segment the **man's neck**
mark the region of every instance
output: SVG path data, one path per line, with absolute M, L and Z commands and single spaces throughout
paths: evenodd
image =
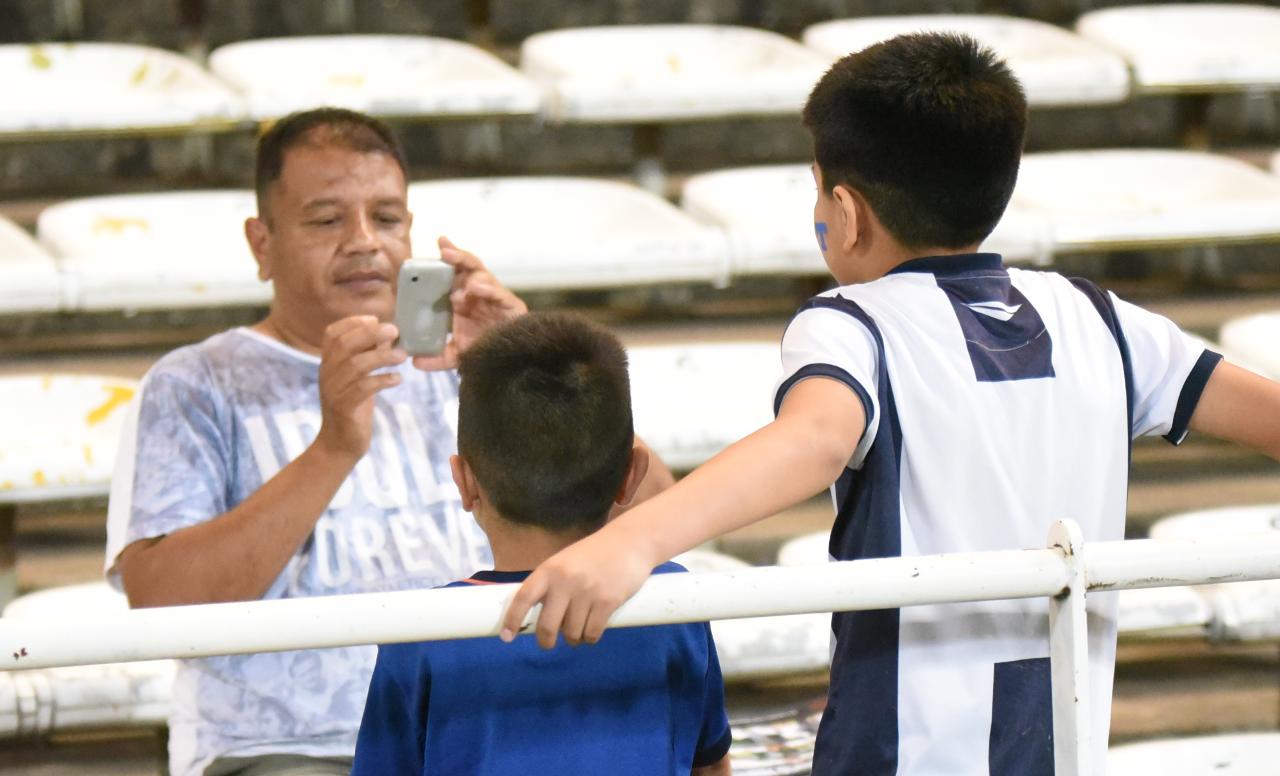
M 526 571 L 534 569 L 544 561 L 591 532 L 571 531 L 559 534 L 537 527 L 524 525 L 500 518 L 490 518 L 482 522 L 489 539 L 494 561 L 494 571 Z
M 320 355 L 322 343 L 315 337 L 309 335 L 298 327 L 294 326 L 273 310 L 265 318 L 250 328 L 255 331 L 276 340 L 297 350 L 312 355 Z

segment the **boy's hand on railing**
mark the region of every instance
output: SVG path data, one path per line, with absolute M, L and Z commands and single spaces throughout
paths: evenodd
M 536 624 L 538 644 L 545 649 L 553 648 L 561 632 L 567 644 L 595 643 L 600 639 L 611 615 L 643 585 L 656 563 L 651 563 L 623 531 L 601 530 L 567 547 L 539 565 L 520 587 L 509 605 L 500 636 L 504 641 L 512 641 L 520 631 L 530 609 L 541 602 L 542 608 Z

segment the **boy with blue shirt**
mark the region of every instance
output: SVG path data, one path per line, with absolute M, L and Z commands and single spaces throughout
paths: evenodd
M 513 649 L 493 638 L 380 646 L 358 738 L 353 774 L 598 774 L 646 776 L 727 774 L 730 738 L 721 675 L 709 627 L 702 623 L 618 630 L 590 650 L 576 650 L 562 643 L 545 652 L 531 639 L 520 640 Z M 495 567 L 449 586 L 521 582 L 542 561 L 603 525 L 613 505 L 629 503 L 648 468 L 648 453 L 634 442 L 625 351 L 606 331 L 568 315 L 534 313 L 494 328 L 461 356 L 457 455 L 450 460 L 462 501 L 490 539 Z M 653 573 L 682 572 L 678 564 L 663 563 Z
M 814 88 L 803 114 L 814 141 L 815 222 L 820 250 L 839 286 L 804 303 L 781 341 L 784 378 L 775 395 L 776 420 L 707 462 L 664 493 L 547 560 L 526 579 L 508 611 L 502 636 L 511 639 L 539 601 L 538 641 L 595 642 L 616 608 L 639 588 L 652 565 L 720 534 L 759 520 L 830 487 L 836 512 L 828 551 L 837 560 L 1042 547 L 1055 520 L 1074 518 L 1088 541 L 1123 539 L 1130 444 L 1139 435 L 1160 435 L 1176 445 L 1193 429 L 1280 457 L 1280 385 L 1224 361 L 1169 323 L 1085 282 L 1050 273 L 1004 268 L 1000 256 L 977 251 L 1003 214 L 1017 180 L 1027 109 L 1020 86 L 1003 62 L 966 36 L 916 33 L 883 42 L 839 60 Z M 815 749 L 813 776 L 1050 776 L 1054 771 L 1047 600 L 1030 598 L 834 614 L 831 686 Z M 1105 771 L 1117 616 L 1115 594 L 1089 593 L 1092 774 Z

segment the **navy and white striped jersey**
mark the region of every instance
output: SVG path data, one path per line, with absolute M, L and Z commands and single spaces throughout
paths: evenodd
M 863 401 L 868 425 L 853 458 L 832 490 L 837 515 L 830 542 L 831 557 L 841 560 L 1045 546 L 1051 524 L 1065 517 L 1079 522 L 1086 540 L 1123 539 L 1131 439 L 1156 433 L 1179 443 L 1209 375 L 1219 360 L 1165 319 L 1120 301 L 1089 283 L 1051 273 L 1004 269 L 995 253 L 916 259 L 873 282 L 839 288 L 808 300 L 786 329 L 782 350 L 784 378 L 776 393 L 775 409 L 796 382 L 817 375 L 845 382 Z M 1038 776 L 1053 773 L 1047 599 L 1032 599 L 914 607 L 833 615 L 834 651 L 828 706 L 819 733 L 813 774 Z M 1102 768 L 1107 743 L 1116 630 L 1115 594 L 1089 595 L 1094 761 Z

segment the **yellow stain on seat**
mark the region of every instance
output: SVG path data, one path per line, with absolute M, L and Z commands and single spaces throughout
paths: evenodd
M 146 219 L 133 217 L 123 217 L 99 216 L 93 223 L 91 227 L 94 234 L 110 233 L 115 234 L 122 234 L 127 228 L 136 228 L 143 231 L 149 230 L 149 224 Z
M 83 444 L 82 449 L 84 458 L 86 465 L 92 465 L 94 461 L 93 449 L 89 444 Z
M 29 48 L 29 63 L 32 68 L 39 70 L 47 70 L 51 68 L 53 63 L 42 45 L 34 45 Z
M 131 85 L 137 86 L 142 84 L 145 80 L 149 72 L 150 67 L 150 63 L 144 60 L 134 72 L 131 77 L 130 80 Z
M 43 470 L 38 469 L 33 472 L 32 481 L 35 486 L 43 486 L 47 484 L 47 478 Z
M 360 74 L 335 74 L 329 77 L 328 81 L 332 86 L 360 87 L 365 84 L 365 77 Z
M 8 480 L 4 480 L 6 481 L 0 482 L 0 490 L 12 490 L 15 486 L 13 482 Z
M 51 390 L 53 382 L 52 376 L 48 375 L 43 375 L 41 382 L 41 390 L 47 391 Z
M 86 417 L 86 424 L 91 427 L 105 421 L 114 410 L 130 401 L 133 397 L 135 392 L 132 387 L 116 386 L 108 386 L 104 389 L 110 394 L 105 402 L 88 413 Z

